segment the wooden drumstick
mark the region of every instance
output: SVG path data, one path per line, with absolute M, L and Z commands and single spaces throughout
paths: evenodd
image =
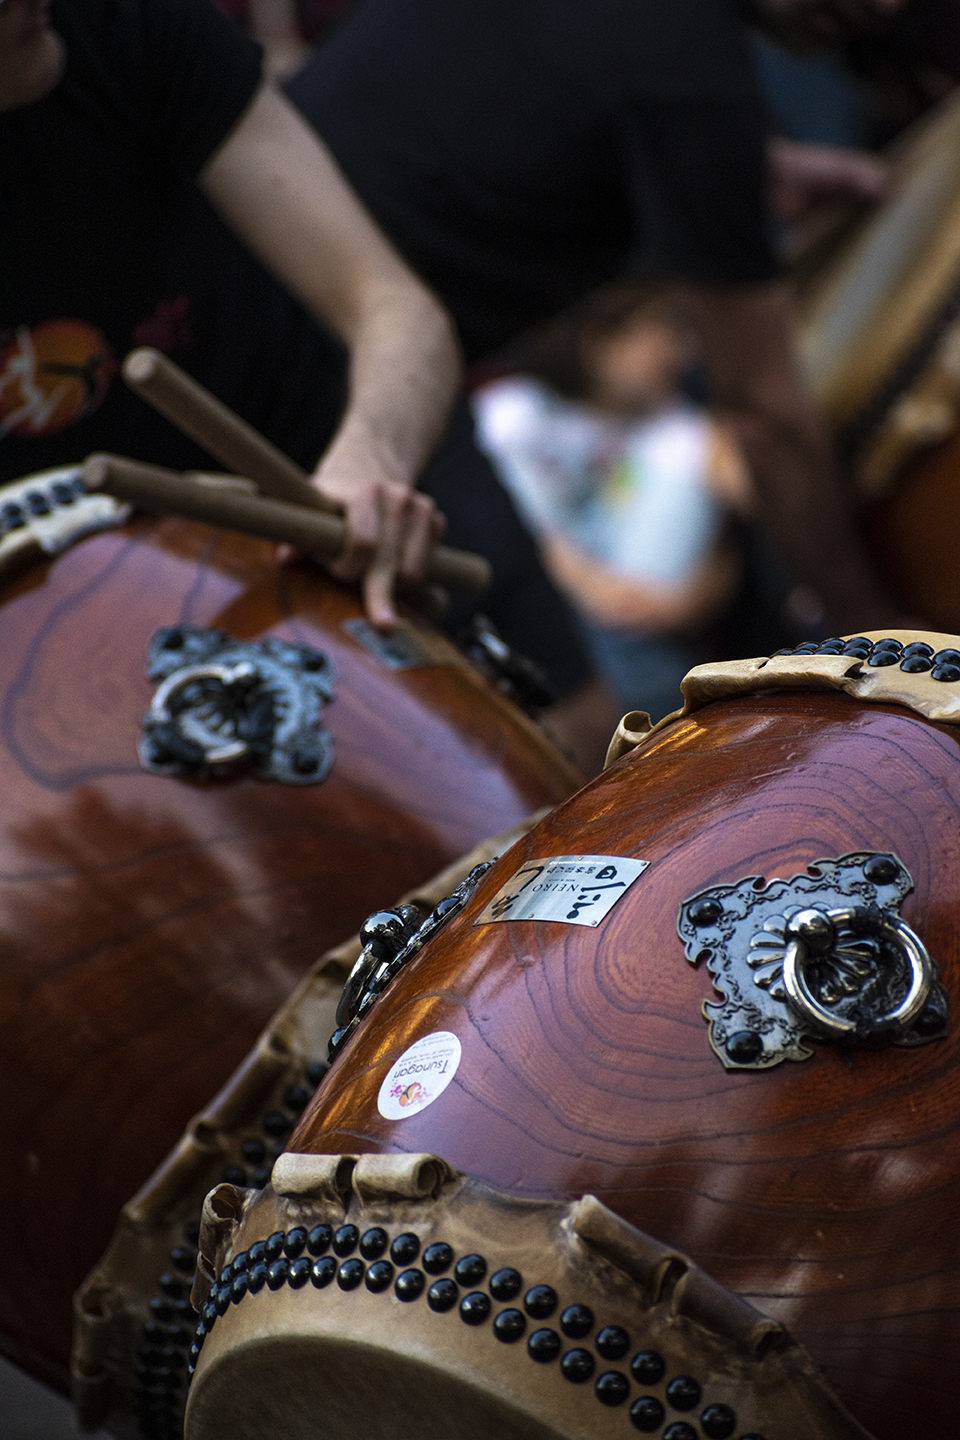
M 288 543 L 309 554 L 333 559 L 342 552 L 348 530 L 343 519 L 295 504 L 251 494 L 224 484 L 206 485 L 190 477 L 153 465 L 105 454 L 93 454 L 81 466 L 81 477 L 88 490 L 99 490 L 157 513 L 175 514 L 278 542 Z M 479 593 L 487 587 L 491 578 L 490 564 L 481 556 L 439 545 L 428 560 L 426 581 L 462 592 Z
M 174 424 L 235 474 L 248 477 L 267 495 L 311 508 L 340 514 L 339 507 L 324 498 L 310 482 L 306 472 L 162 353 L 147 346 L 130 352 L 123 363 L 122 373 L 127 384 Z

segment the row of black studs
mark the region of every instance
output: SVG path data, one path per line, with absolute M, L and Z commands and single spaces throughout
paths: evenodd
M 8 501 L 0 505 L 0 536 L 25 528 L 29 523 L 31 518 L 47 516 L 58 508 L 71 506 L 88 493 L 78 477 L 74 481 L 58 480 L 45 487 L 32 489 L 26 492 L 19 501 Z
M 892 637 L 873 642 L 868 637 L 858 636 L 846 642 L 839 638 L 832 638 L 820 643 L 806 642 L 798 646 L 777 651 L 776 655 L 841 655 L 865 661 L 868 666 L 876 668 L 897 664 L 904 673 L 930 673 L 932 679 L 943 682 L 955 682 L 960 680 L 960 650 L 948 648 L 936 652 L 927 642 L 911 642 L 905 646 Z
M 186 1349 L 194 1339 L 198 1316 L 189 1299 L 199 1240 L 199 1220 L 190 1221 L 183 1229 L 183 1243 L 172 1248 L 169 1268 L 158 1280 L 159 1295 L 150 1300 L 135 1370 L 134 1406 L 143 1440 L 181 1440 L 184 1397 L 182 1386 L 187 1377 Z M 241 1154 L 252 1170 L 235 1163 L 222 1171 L 222 1181 L 260 1189 L 268 1183 L 274 1158 L 329 1067 L 326 1061 L 314 1061 L 306 1068 L 303 1084 L 290 1085 L 280 1098 L 284 1109 L 265 1112 L 260 1122 L 264 1137 L 251 1136 L 242 1142 Z
M 488 1279 L 489 1294 L 474 1288 L 461 1298 L 461 1287 L 476 1287 L 487 1277 L 486 1258 L 473 1252 L 456 1260 L 452 1247 L 444 1242 L 432 1243 L 420 1255 L 420 1237 L 407 1231 L 393 1238 L 379 1225 L 360 1233 L 358 1226 L 318 1224 L 309 1231 L 301 1225 L 254 1243 L 225 1266 L 205 1303 L 190 1354 L 188 1373 L 192 1375 L 203 1344 L 218 1318 L 249 1295 L 268 1289 L 325 1288 L 335 1280 L 343 1292 L 365 1286 L 370 1293 L 383 1293 L 391 1287 L 398 1299 L 409 1304 L 426 1292 L 428 1306 L 440 1314 L 458 1307 L 461 1320 L 472 1327 L 482 1325 L 492 1313 L 492 1301 L 510 1302 L 525 1288 L 521 1273 L 512 1267 L 501 1267 Z M 501 1343 L 516 1343 L 527 1331 L 527 1317 L 542 1321 L 554 1315 L 560 1300 L 551 1285 L 537 1284 L 526 1289 L 521 1309 L 509 1306 L 496 1314 L 491 1327 Z M 678 1375 L 669 1380 L 664 1391 L 668 1407 L 681 1413 L 693 1410 L 702 1402 L 702 1387 L 692 1376 Z M 730 1440 L 736 1429 L 736 1415 L 728 1405 L 709 1404 L 698 1417 L 706 1440 Z M 610 1408 L 626 1403 L 631 1391 L 630 1378 L 622 1371 L 606 1370 L 593 1384 L 598 1401 Z M 667 1408 L 655 1395 L 636 1398 L 628 1413 L 634 1428 L 652 1434 L 664 1423 Z M 657 1351 L 643 1350 L 633 1355 L 629 1369 L 634 1381 L 645 1386 L 659 1385 L 666 1373 L 665 1361 Z M 599 1329 L 593 1343 L 602 1360 L 621 1360 L 631 1349 L 630 1334 L 622 1326 L 610 1325 Z M 571 1383 L 584 1383 L 593 1377 L 597 1361 L 589 1350 L 579 1347 L 567 1350 L 559 1364 L 560 1373 Z M 571 1304 L 559 1315 L 560 1332 L 569 1339 L 582 1340 L 594 1329 L 595 1317 L 588 1305 Z M 529 1335 L 526 1348 L 533 1361 L 546 1364 L 556 1359 L 564 1345 L 559 1332 L 541 1326 Z M 701 1440 L 698 1431 L 684 1420 L 668 1425 L 662 1440 Z M 764 1440 L 757 1434 L 743 1434 L 739 1440 Z

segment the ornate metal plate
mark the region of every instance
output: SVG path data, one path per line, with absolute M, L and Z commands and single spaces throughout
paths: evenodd
M 144 721 L 139 750 L 143 768 L 160 775 L 194 779 L 218 778 L 249 769 L 257 778 L 296 785 L 316 784 L 325 778 L 332 762 L 331 739 L 321 723 L 322 708 L 333 696 L 333 669 L 324 655 L 312 649 L 271 638 L 258 642 L 240 642 L 219 631 L 179 626 L 158 630 L 148 645 L 148 678 L 162 681 Z
M 861 852 L 816 862 L 805 873 L 786 880 L 748 876 L 735 885 L 709 888 L 682 903 L 677 929 L 691 965 L 706 964 L 722 1001 L 704 1002 L 710 1045 L 726 1068 L 767 1069 L 786 1060 L 803 1061 L 814 1053 L 800 1042 L 806 1037 L 829 1039 L 841 1045 L 918 1045 L 946 1035 L 950 1012 L 937 967 L 918 938 L 898 916 L 899 907 L 914 882 L 896 855 Z

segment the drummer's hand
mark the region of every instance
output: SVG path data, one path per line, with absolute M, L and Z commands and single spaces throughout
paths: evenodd
M 388 630 L 398 622 L 392 598 L 396 578 L 414 582 L 423 581 L 429 556 L 444 532 L 445 520 L 430 497 L 415 490 L 408 484 L 388 476 L 368 455 L 363 460 L 339 453 L 335 443 L 311 479 L 319 491 L 342 509 L 348 524 L 348 543 L 340 558 L 326 564 L 333 574 L 346 581 L 363 580 L 364 605 L 369 619 L 378 629 Z
M 771 182 L 771 201 L 777 217 L 788 224 L 802 221 L 824 200 L 841 196 L 877 202 L 888 194 L 892 186 L 892 172 L 887 162 L 872 153 L 848 148 L 795 141 L 775 136 L 767 142 L 767 156 Z

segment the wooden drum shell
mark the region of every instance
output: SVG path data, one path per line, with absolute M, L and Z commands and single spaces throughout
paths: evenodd
M 7 1170 L 8 1251 L 0 1300 L 0 1342 L 7 1354 L 54 1383 L 65 1384 L 71 1333 L 70 1295 L 108 1243 L 118 1212 L 246 1053 L 260 1029 L 317 955 L 353 932 L 364 917 L 485 837 L 568 795 L 578 778 L 538 728 L 469 668 L 435 632 L 418 627 L 436 662 L 393 672 L 342 628 L 362 613 L 354 593 L 308 566 L 277 567 L 274 546 L 175 520 L 143 521 L 88 538 L 49 564 L 38 564 L 0 594 L 0 790 L 0 932 L 5 978 L 0 1020 L 0 1069 L 4 1094 L 0 1132 Z M 155 687 L 145 678 L 146 644 L 158 627 L 180 623 L 223 629 L 239 640 L 274 635 L 321 649 L 336 667 L 335 697 L 323 715 L 335 747 L 332 771 L 322 784 L 294 789 L 247 778 L 200 786 L 145 773 L 136 756 L 140 727 Z
M 957 733 L 891 704 L 863 705 L 845 695 L 785 693 L 714 703 L 667 726 L 544 820 L 487 874 L 469 905 L 391 984 L 333 1067 L 289 1144 L 293 1152 L 424 1152 L 515 1196 L 564 1199 L 590 1192 L 644 1232 L 687 1253 L 715 1279 L 791 1329 L 858 1420 L 879 1439 L 951 1432 L 960 1392 L 960 1244 L 953 1221 L 960 1184 L 960 1139 L 954 1117 L 960 1098 L 960 932 L 960 774 Z M 762 1072 L 725 1071 L 709 1048 L 700 1006 L 713 995 L 709 974 L 688 964 L 676 931 L 679 905 L 706 887 L 755 876 L 790 878 L 818 859 L 862 850 L 895 851 L 915 883 L 900 912 L 939 962 L 954 1015 L 949 1037 L 918 1049 L 843 1052 L 815 1041 L 815 1058 Z M 642 857 L 651 864 L 597 928 L 529 921 L 473 927 L 475 916 L 524 861 L 566 853 Z M 455 1080 L 433 1104 L 407 1120 L 389 1122 L 377 1111 L 378 1088 L 389 1065 L 417 1038 L 440 1029 L 457 1033 L 464 1051 Z

